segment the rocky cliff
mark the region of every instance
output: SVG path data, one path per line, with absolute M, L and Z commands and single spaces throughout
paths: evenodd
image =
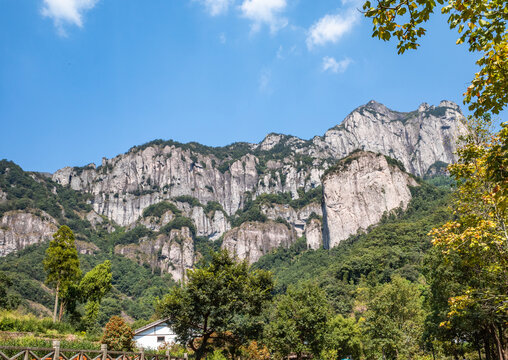
M 53 174 L 53 181 L 93 195 L 92 205 L 97 213 L 104 215 L 123 226 L 135 223 L 145 208 L 163 200 L 169 200 L 182 195 L 194 197 L 203 205 L 211 201 L 219 202 L 229 217 L 243 207 L 248 194 L 255 196 L 266 193 L 290 193 L 294 199 L 299 197 L 299 189 L 309 190 L 320 185 L 320 177 L 327 168 L 356 149 L 361 149 L 384 154 L 401 161 L 409 172 L 422 177 L 435 164 L 454 162 L 455 139 L 465 131 L 464 118 L 456 104 L 444 100 L 436 107 L 423 104 L 415 111 L 406 113 L 391 110 L 381 104 L 372 101 L 356 109 L 339 125 L 332 128 L 323 135 L 307 140 L 281 134 L 270 134 L 259 144 L 236 143 L 222 148 L 213 148 L 194 143 L 182 144 L 171 141 L 156 141 L 133 148 L 128 152 L 111 159 L 103 159 L 101 166 L 97 167 L 93 164 L 80 168 L 64 168 Z M 198 232 L 205 236 L 220 236 L 228 227 L 226 219 L 207 219 L 201 216 Z
M 57 229 L 57 223 L 53 218 L 43 211 L 18 211 L 7 211 L 0 219 L 0 256 L 4 256 L 8 254 L 22 249 L 30 245 L 50 240 Z
M 223 249 L 226 249 L 237 256 L 241 259 L 246 259 L 251 264 L 255 262 L 262 256 L 279 247 L 288 247 L 295 242 L 296 238 L 294 232 L 285 224 L 273 222 L 260 223 L 256 222 L 246 222 L 239 227 L 233 229 L 225 234 L 222 246 Z
M 357 151 L 348 157 L 339 161 L 337 165 L 329 170 L 323 177 L 323 196 L 324 244 L 325 248 L 331 248 L 359 231 L 365 231 L 371 226 L 378 223 L 384 214 L 398 208 L 405 209 L 411 198 L 410 186 L 419 186 L 412 176 L 403 171 L 402 166 L 384 155 L 361 151 Z
M 184 277 L 187 270 L 192 268 L 195 258 L 193 238 L 189 228 L 185 227 L 181 229 L 172 229 L 169 234 L 160 234 L 155 238 L 141 238 L 137 244 L 117 245 L 115 248 L 115 253 L 123 255 L 141 264 L 145 263 L 150 265 L 154 272 L 157 268 L 163 273 L 170 273 L 175 281 L 181 281 Z
M 323 248 L 322 224 L 320 220 L 313 218 L 309 222 L 305 230 L 305 235 L 308 249 L 312 249 L 315 250 Z
M 150 230 L 152 235 L 115 247 L 116 252 L 171 274 L 178 280 L 194 263 L 196 256 L 192 242 L 197 236 L 214 240 L 223 238 L 223 246 L 252 262 L 278 246 L 288 247 L 299 237 L 305 235 L 308 248 L 332 247 L 349 236 L 378 222 L 384 213 L 398 207 L 404 208 L 410 199 L 409 186 L 415 185 L 414 179 L 387 160 L 385 155 L 398 161 L 408 172 L 418 176 L 441 173 L 444 165 L 454 161 L 455 141 L 465 130 L 464 119 L 457 104 L 444 101 L 437 106 L 421 105 L 417 110 L 405 113 L 392 110 L 372 100 L 350 113 L 343 122 L 327 131 L 324 135 L 307 140 L 280 134 L 270 134 L 259 144 L 237 143 L 224 147 L 213 148 L 194 143 L 183 144 L 172 141 L 157 140 L 131 148 L 128 152 L 109 159 L 104 158 L 99 166 L 92 164 L 82 167 L 66 167 L 56 172 L 47 188 L 67 199 L 62 189 L 72 189 L 88 202 L 83 208 L 74 208 L 75 215 L 92 226 L 113 233 L 116 224 L 128 231 L 140 226 Z M 45 239 L 54 231 L 55 222 L 41 223 L 19 217 L 20 224 L 32 221 L 31 225 L 11 230 L 19 220 L 13 220 L 7 212 L 2 214 L 0 236 L 0 256 Z M 0 191 L 0 204 L 7 201 L 9 181 Z M 80 253 L 94 253 L 100 250 L 81 243 Z M 166 204 L 163 212 L 146 211 L 160 204 Z M 191 231 L 187 237 L 184 227 Z M 349 157 L 357 149 L 363 150 Z
M 323 137 L 317 137 L 313 139 L 310 154 L 319 157 L 328 156 L 336 158 L 343 158 L 356 149 L 361 149 L 389 156 L 402 162 L 407 170 L 415 175 L 421 176 L 425 175 L 431 166 L 439 162 L 450 163 L 455 162 L 456 141 L 459 135 L 466 132 L 463 116 L 458 105 L 448 101 L 442 101 L 437 107 L 422 103 L 417 110 L 407 113 L 394 111 L 379 103 L 372 101 L 367 104 L 356 109 L 339 125 L 327 131 Z

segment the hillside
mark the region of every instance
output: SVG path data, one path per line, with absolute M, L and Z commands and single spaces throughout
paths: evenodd
M 308 141 L 286 135 L 270 134 L 259 144 L 237 143 L 220 148 L 158 140 L 136 147 L 112 159 L 104 159 L 100 167 L 92 164 L 79 168 L 64 168 L 51 175 L 26 172 L 14 163 L 4 160 L 0 161 L 0 269 L 15 281 L 15 289 L 24 300 L 24 305 L 35 312 L 46 312 L 52 305 L 51 291 L 44 286 L 43 256 L 47 242 L 58 226 L 66 224 L 75 232 L 82 266 L 86 270 L 106 259 L 112 260 L 114 290 L 101 306 L 101 320 L 112 314 L 123 314 L 134 319 L 148 318 L 152 312 L 154 299 L 184 277 L 185 271 L 206 262 L 212 250 L 225 248 L 254 265 L 275 271 L 280 292 L 289 284 L 301 278 L 344 278 L 345 283 L 358 281 L 388 257 L 384 275 L 376 274 L 381 282 L 396 271 L 413 280 L 418 276 L 423 254 L 428 247 L 426 233 L 445 219 L 440 210 L 446 203 L 446 190 L 424 182 L 422 178 L 442 179 L 443 167 L 454 160 L 455 140 L 465 129 L 462 115 L 457 105 L 444 101 L 437 107 L 422 104 L 418 110 L 408 113 L 396 112 L 372 101 L 354 110 L 341 124 Z M 347 276 L 338 263 L 352 267 Z
M 345 315 L 351 313 L 355 291 L 362 282 L 377 283 L 388 282 L 396 274 L 412 281 L 417 281 L 423 274 L 425 253 L 431 248 L 430 238 L 428 234 L 431 229 L 442 224 L 449 219 L 450 187 L 446 177 L 438 177 L 411 189 L 413 197 L 406 210 L 384 216 L 379 225 L 365 232 L 351 236 L 332 249 L 308 250 L 303 238 L 288 249 L 281 248 L 263 257 L 253 266 L 272 271 L 276 279 L 276 291 L 282 293 L 291 285 L 307 279 L 315 279 L 326 290 L 328 297 L 337 311 Z

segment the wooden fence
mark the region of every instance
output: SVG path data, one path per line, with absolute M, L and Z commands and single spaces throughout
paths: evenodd
M 183 358 L 172 357 L 167 349 L 165 355 L 160 354 L 146 353 L 142 350 L 138 352 L 109 351 L 106 344 L 101 344 L 101 350 L 88 350 L 66 349 L 60 349 L 60 341 L 53 341 L 53 348 L 24 347 L 0 346 L 0 360 L 189 360 L 186 353 Z M 13 354 L 12 356 L 5 354 L 7 353 Z

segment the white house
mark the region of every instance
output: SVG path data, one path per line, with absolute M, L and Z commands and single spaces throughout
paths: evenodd
M 165 318 L 151 323 L 145 326 L 134 331 L 134 341 L 138 348 L 149 349 L 157 349 L 161 344 L 166 343 L 176 342 L 176 335 L 168 325 Z

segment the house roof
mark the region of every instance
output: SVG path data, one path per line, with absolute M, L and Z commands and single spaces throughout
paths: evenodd
M 164 319 L 158 320 L 148 324 L 142 327 L 137 329 L 134 331 L 134 335 L 136 335 L 146 330 L 156 326 L 162 323 L 167 322 L 168 318 L 166 318 Z

